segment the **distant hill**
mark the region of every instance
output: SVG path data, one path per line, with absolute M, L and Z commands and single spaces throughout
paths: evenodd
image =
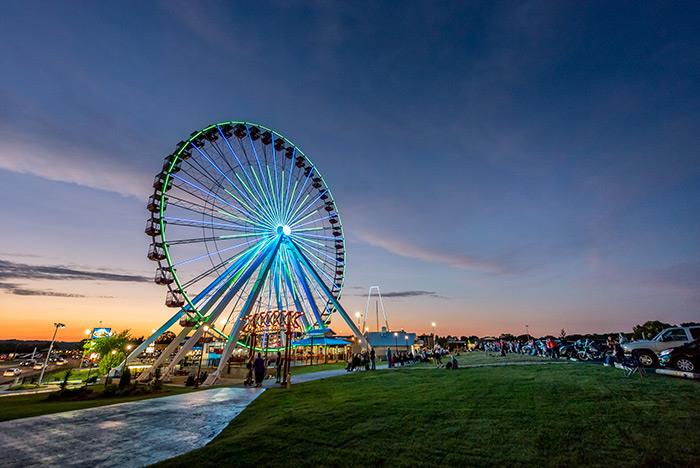
M 21 340 L 11 339 L 9 340 L 0 340 L 0 353 L 11 353 L 15 352 L 22 353 L 31 353 L 35 346 L 37 348 L 37 352 L 47 351 L 50 344 L 50 340 Z M 54 343 L 54 349 L 69 350 L 80 349 L 80 342 L 62 342 L 58 341 Z

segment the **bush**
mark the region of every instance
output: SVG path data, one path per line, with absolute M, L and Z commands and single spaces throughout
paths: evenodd
M 65 392 L 67 388 L 68 382 L 73 370 L 73 369 L 68 368 L 70 369 L 67 369 L 64 375 L 64 377 L 60 384 L 59 383 L 60 392 Z
M 130 386 L 131 382 L 131 373 L 129 368 L 125 366 L 124 365 L 124 369 L 120 377 L 119 384 L 119 388 L 122 389 L 126 388 L 126 387 Z
M 155 369 L 153 378 L 149 384 L 152 391 L 158 391 L 162 389 L 161 371 L 161 367 L 160 366 Z
M 48 401 L 77 401 L 92 398 L 96 395 L 93 394 L 93 390 L 85 387 L 81 387 L 74 389 L 68 389 L 62 390 L 58 392 L 54 392 L 49 394 L 46 399 Z

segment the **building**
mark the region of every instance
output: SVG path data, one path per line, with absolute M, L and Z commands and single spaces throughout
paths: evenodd
M 403 330 L 397 331 L 389 331 L 384 328 L 379 332 L 367 332 L 364 337 L 374 349 L 378 357 L 383 358 L 386 356 L 387 348 L 389 348 L 393 351 L 408 351 L 413 349 L 416 345 L 416 333 L 410 333 Z

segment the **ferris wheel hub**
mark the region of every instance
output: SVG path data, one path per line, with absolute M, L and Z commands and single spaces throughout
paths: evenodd
M 277 227 L 277 232 L 278 234 L 282 234 L 285 236 L 290 236 L 292 231 L 290 226 L 285 224 L 286 225 L 281 225 Z

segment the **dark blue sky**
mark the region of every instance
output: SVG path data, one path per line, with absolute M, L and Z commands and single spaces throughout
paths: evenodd
M 144 259 L 143 204 L 162 158 L 188 133 L 215 121 L 234 119 L 257 121 L 280 131 L 301 147 L 320 168 L 335 194 L 349 240 L 347 306 L 362 309 L 364 289 L 377 283 L 387 292 L 420 292 L 410 298 L 395 297 L 387 306 L 395 324 L 422 331 L 434 319 L 447 331 L 485 333 L 520 330 L 527 322 L 535 332 L 625 329 L 650 318 L 677 322 L 700 318 L 700 32 L 700 2 L 379 2 L 375 3 L 41 2 L 4 2 L 0 25 L 0 188 L 3 216 L 3 258 L 37 264 L 67 264 L 148 274 L 152 266 Z M 110 311 L 135 308 L 149 320 L 131 326 L 149 328 L 165 316 L 161 289 L 139 286 L 139 292 L 113 290 L 106 282 L 100 298 L 35 298 L 0 292 L 0 305 L 36 312 L 38 321 L 70 309 L 76 324 L 95 316 L 114 321 Z M 51 283 L 54 290 L 68 292 L 93 286 Z

